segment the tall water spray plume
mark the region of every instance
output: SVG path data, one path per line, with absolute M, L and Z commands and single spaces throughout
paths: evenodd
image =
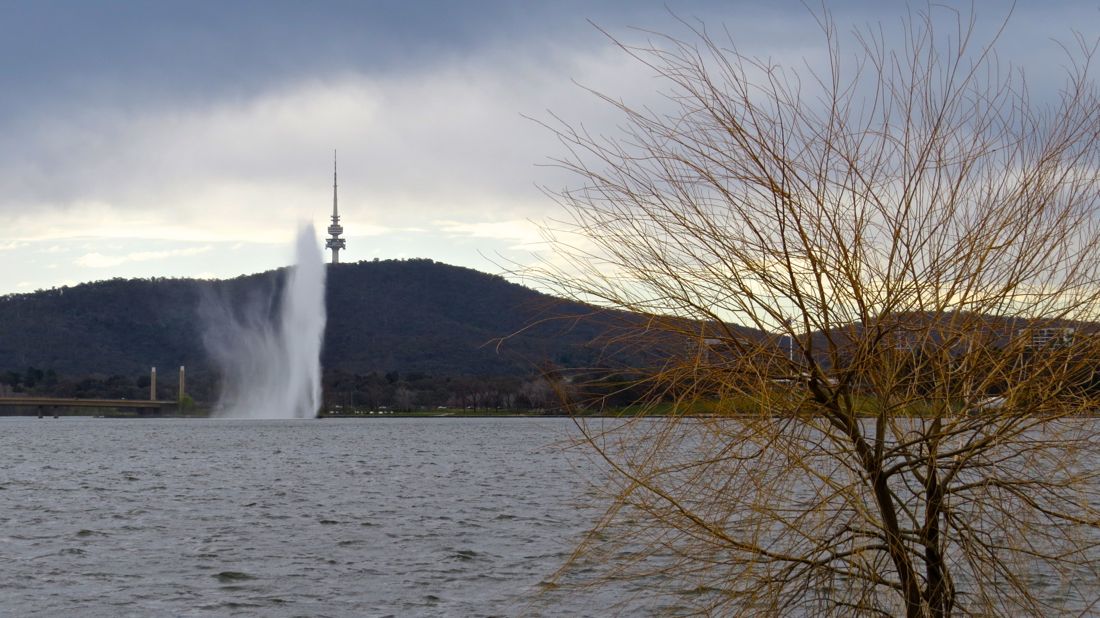
M 288 269 L 280 293 L 277 286 L 247 292 L 244 297 L 232 301 L 228 295 L 203 300 L 203 310 L 206 320 L 205 345 L 222 373 L 221 395 L 214 411 L 215 416 L 235 418 L 315 418 L 321 403 L 321 377 L 320 354 L 326 318 L 324 302 L 325 264 L 312 224 L 303 224 L 297 234 L 295 266 Z

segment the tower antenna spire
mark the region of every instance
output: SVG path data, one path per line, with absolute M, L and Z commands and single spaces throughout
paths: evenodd
M 326 241 L 326 248 L 331 249 L 332 253 L 332 258 L 331 263 L 335 264 L 339 264 L 339 251 L 346 248 L 346 240 L 339 237 L 343 233 L 343 229 L 339 222 L 337 194 L 337 164 L 336 151 L 334 148 L 334 167 L 333 190 L 333 210 L 331 218 L 332 222 L 327 231 L 331 235 Z

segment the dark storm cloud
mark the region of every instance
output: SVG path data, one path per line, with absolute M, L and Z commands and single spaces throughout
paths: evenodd
M 119 100 L 163 96 L 200 98 L 261 88 L 275 80 L 350 70 L 368 72 L 409 71 L 444 56 L 466 54 L 476 49 L 501 45 L 577 44 L 578 39 L 594 40 L 586 19 L 614 27 L 630 24 L 648 26 L 669 16 L 664 2 L 399 1 L 288 2 L 284 1 L 188 2 L 115 1 L 111 2 L 7 2 L 0 5 L 0 54 L 5 68 L 0 74 L 0 89 L 17 97 L 5 96 L 6 104 L 60 103 L 71 97 L 93 93 Z M 718 8 L 750 3 L 692 1 L 670 3 L 678 13 L 689 17 L 713 12 Z M 783 2 L 786 10 L 800 8 L 797 2 Z
M 277 80 L 349 70 L 373 71 L 408 70 L 441 54 L 460 53 L 484 42 L 484 24 L 472 13 L 456 9 L 457 3 L 345 2 L 319 3 L 287 2 L 86 2 L 39 3 L 6 4 L 0 24 L 0 54 L 7 65 L 0 75 L 0 88 L 9 93 L 17 93 L 25 106 L 44 101 L 58 105 L 73 96 L 103 96 L 115 103 L 164 97 L 201 99 L 258 90 Z
M 0 3 L 0 92 L 0 109 L 8 121 L 74 105 L 108 105 L 123 109 L 169 100 L 175 105 L 193 104 L 214 98 L 249 95 L 283 81 L 346 72 L 373 74 L 415 71 L 442 58 L 465 55 L 494 46 L 536 55 L 546 46 L 596 45 L 601 39 L 585 22 L 590 20 L 618 32 L 630 25 L 658 29 L 671 20 L 670 10 L 684 18 L 720 19 L 728 25 L 769 16 L 774 21 L 805 21 L 806 7 L 794 0 L 775 2 L 725 2 L 714 0 L 582 2 L 578 0 L 539 2 L 484 0 L 475 2 L 394 0 L 305 2 L 247 0 L 234 2 L 54 1 Z M 881 3 L 853 0 L 827 3 L 842 23 L 881 19 L 901 7 L 884 10 Z M 1058 13 L 1070 8 L 1095 10 L 1094 4 L 1060 3 Z M 998 1 L 981 9 L 1001 15 L 1008 5 Z M 1035 7 L 1022 2 L 1016 12 L 1030 15 Z
M 82 191 L 103 184 L 117 186 L 118 180 L 95 170 L 104 158 L 118 157 L 120 130 L 157 114 L 184 117 L 201 109 L 248 101 L 305 81 L 335 81 L 354 74 L 379 79 L 406 79 L 481 54 L 489 58 L 472 61 L 486 67 L 503 57 L 511 61 L 528 56 L 533 64 L 550 62 L 551 49 L 578 49 L 606 42 L 585 20 L 611 24 L 652 23 L 647 14 L 668 15 L 661 2 L 550 2 L 359 1 L 307 2 L 267 1 L 210 2 L 82 1 L 0 2 L 0 135 L 0 176 L 8 187 L 0 208 L 22 208 L 24 203 L 71 201 Z M 708 2 L 690 2 L 682 6 L 688 13 L 706 9 Z M 98 152 L 96 165 L 82 166 L 80 158 Z
M 348 1 L 319 2 L 255 1 L 221 2 L 17 2 L 0 4 L 0 54 L 5 68 L 0 74 L 0 89 L 28 105 L 40 97 L 54 103 L 89 92 L 116 98 L 171 96 L 206 97 L 261 88 L 275 80 L 350 70 L 369 72 L 409 71 L 444 56 L 465 54 L 473 50 L 514 41 L 561 40 L 560 28 L 583 26 L 585 18 L 604 19 L 623 15 L 622 4 L 569 2 L 539 3 L 491 1 L 470 2 Z

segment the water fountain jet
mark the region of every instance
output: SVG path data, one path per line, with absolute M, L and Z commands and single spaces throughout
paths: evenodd
M 295 265 L 287 270 L 280 294 L 277 285 L 264 293 L 255 291 L 247 302 L 231 302 L 224 296 L 204 299 L 202 311 L 206 319 L 204 342 L 222 376 L 221 396 L 214 410 L 214 416 L 233 418 L 315 418 L 321 403 L 321 376 L 320 355 L 326 317 L 324 304 L 325 266 L 312 224 L 303 224 L 297 235 Z

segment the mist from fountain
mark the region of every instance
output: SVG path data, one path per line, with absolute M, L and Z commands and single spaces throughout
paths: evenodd
M 276 285 L 264 290 L 250 290 L 243 300 L 232 301 L 225 295 L 203 299 L 202 310 L 205 320 L 204 344 L 221 373 L 221 394 L 213 412 L 214 416 L 232 418 L 275 419 L 315 418 L 321 404 L 321 375 L 320 354 L 326 318 L 324 302 L 326 272 L 322 253 L 312 224 L 303 224 L 297 234 L 295 266 L 289 268 L 280 294 Z

